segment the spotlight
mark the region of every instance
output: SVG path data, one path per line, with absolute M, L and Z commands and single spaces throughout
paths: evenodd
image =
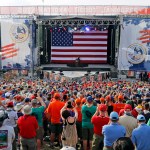
M 74 30 L 77 31 L 77 27 L 74 27 Z
M 85 28 L 86 31 L 90 31 L 90 28 L 88 27 Z

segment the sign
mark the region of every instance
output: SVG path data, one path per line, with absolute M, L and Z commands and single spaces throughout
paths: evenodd
M 61 16 L 66 15 L 86 15 L 84 16 L 95 15 L 126 15 L 146 15 L 150 14 L 150 8 L 147 6 L 133 6 L 125 5 L 127 6 L 117 5 L 96 5 L 95 3 L 95 6 L 88 6 L 84 5 L 80 6 L 75 6 L 71 5 L 67 6 L 29 6 L 21 6 L 21 10 L 19 6 L 10 7 L 8 6 L 4 7 L 0 7 L 0 14 L 11 15 L 15 14 L 18 15 L 18 14 L 23 15 L 21 14 L 28 15 L 32 15 L 30 14 L 39 15 L 49 15 L 49 16 L 53 15 L 57 15 Z M 81 3 L 81 2 L 82 1 L 78 2 Z

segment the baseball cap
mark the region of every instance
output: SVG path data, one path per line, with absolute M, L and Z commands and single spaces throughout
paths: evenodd
M 92 102 L 93 100 L 92 96 L 88 96 L 87 99 L 88 102 Z
M 59 93 L 55 93 L 54 96 L 55 99 L 60 99 L 60 97 L 61 97 Z
M 81 101 L 78 97 L 75 101 L 75 103 L 79 105 L 80 103 L 81 105 Z
M 102 111 L 106 111 L 107 110 L 107 106 L 104 104 L 100 104 L 99 106 L 99 110 Z
M 26 102 L 30 102 L 31 101 L 30 98 L 25 98 L 24 102 L 25 101 Z
M 137 118 L 137 120 L 141 121 L 145 121 L 146 120 L 144 116 L 142 115 L 138 115 Z
M 105 100 L 104 97 L 101 97 L 100 100 L 102 102 L 106 101 Z
M 110 95 L 108 95 L 105 97 L 106 101 L 110 101 L 111 99 Z
M 7 103 L 7 107 L 13 107 L 14 106 L 12 101 L 11 101 Z
M 115 120 L 114 121 L 119 119 L 119 116 L 117 112 L 113 111 L 112 113 L 111 111 L 110 118 L 111 120 Z
M 5 97 L 8 97 L 12 94 L 10 92 L 6 92 L 5 95 Z
M 37 102 L 37 99 L 34 99 L 30 102 L 33 104 L 37 104 L 38 100 Z
M 121 94 L 120 96 L 119 94 L 118 99 L 123 100 L 124 98 Z
M 125 104 L 124 109 L 125 110 L 130 110 L 131 111 L 132 110 L 132 106 L 129 104 Z

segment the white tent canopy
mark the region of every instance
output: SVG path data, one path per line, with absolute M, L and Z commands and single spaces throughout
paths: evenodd
M 94 1 L 90 0 L 5 0 L 3 1 L 1 0 L 0 5 L 1 6 L 41 6 L 45 5 L 45 6 L 49 5 L 53 6 L 58 5 L 56 6 L 68 5 L 66 6 L 71 5 L 77 6 L 80 5 L 86 5 L 84 6 L 89 5 L 120 5 L 137 6 L 150 6 L 150 0 L 92 0 Z

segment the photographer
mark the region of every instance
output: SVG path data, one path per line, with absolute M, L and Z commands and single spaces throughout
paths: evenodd
M 61 116 L 63 120 L 63 125 L 62 140 L 63 147 L 66 146 L 71 146 L 75 148 L 76 148 L 76 145 L 78 140 L 76 126 L 76 122 L 78 115 L 77 111 L 76 110 L 73 106 L 71 102 L 72 101 L 68 101 L 65 105 L 61 110 Z M 71 114 L 69 110 L 68 111 L 68 107 L 70 109 L 71 107 L 74 112 L 75 114 L 73 117 Z

